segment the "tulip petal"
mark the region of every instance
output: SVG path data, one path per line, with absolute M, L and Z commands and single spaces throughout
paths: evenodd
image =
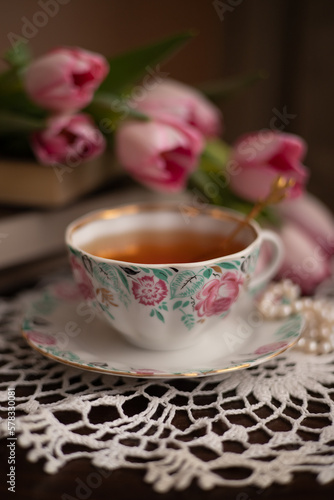
M 160 113 L 173 116 L 191 125 L 202 133 L 205 137 L 217 136 L 221 133 L 222 129 L 221 123 L 222 117 L 219 109 L 208 100 L 203 94 L 191 87 L 171 79 L 164 79 L 164 80 L 150 84 L 150 88 L 146 90 L 146 96 L 138 102 L 134 98 L 130 104 L 153 117 Z
M 108 71 L 108 64 L 102 55 L 76 48 L 60 48 L 54 50 L 32 62 L 25 72 L 24 77 L 24 83 L 26 91 L 30 98 L 39 105 L 47 109 L 66 112 L 79 109 L 87 105 L 91 100 L 94 92 L 106 75 Z
M 269 130 L 261 130 L 261 131 L 241 136 L 234 144 L 233 149 L 233 159 L 241 165 L 250 166 L 255 166 L 259 164 L 265 164 L 270 158 L 278 153 L 280 149 L 280 142 L 276 134 Z
M 281 237 L 285 248 L 285 256 L 283 264 L 279 271 L 278 276 L 283 279 L 290 279 L 300 285 L 302 291 L 307 294 L 312 293 L 317 285 L 330 275 L 330 264 L 328 258 L 320 246 L 312 239 L 299 227 L 293 223 L 289 222 L 284 224 L 280 232 Z
M 230 183 L 230 187 L 236 194 L 242 198 L 249 199 L 249 193 L 251 192 L 252 199 L 255 201 L 265 198 L 269 194 L 271 185 L 277 176 L 276 172 L 265 165 L 264 166 L 260 164 L 256 167 L 252 167 L 251 169 L 242 169 L 241 173 L 235 176 L 231 176 Z
M 286 200 L 279 204 L 276 208 L 277 213 L 285 220 L 291 221 L 301 228 L 328 253 L 329 256 L 334 255 L 334 219 L 333 215 L 323 203 L 315 197 L 309 193 L 305 192 L 300 198 L 293 200 Z
M 184 188 L 190 172 L 196 168 L 203 145 L 202 137 L 196 130 L 179 121 L 174 117 L 165 117 L 159 113 L 159 119 L 148 122 L 130 121 L 120 126 L 116 134 L 116 153 L 123 166 L 140 182 L 154 189 L 174 192 Z
M 304 157 L 305 157 L 307 149 L 307 145 L 303 138 L 293 134 L 282 133 L 280 135 L 282 143 L 281 146 L 285 151 L 287 156 L 292 160 L 297 161 Z
M 81 114 L 75 115 L 65 115 L 55 116 L 49 119 L 47 129 L 37 132 L 32 136 L 31 143 L 34 152 L 39 161 L 43 164 L 48 165 L 63 164 L 67 165 L 73 161 L 77 164 L 100 155 L 103 151 L 105 147 L 105 142 L 104 138 L 89 116 Z
M 288 191 L 288 197 L 295 198 L 300 196 L 308 177 L 308 171 L 301 163 L 301 156 L 305 153 L 306 147 L 305 143 L 302 139 L 295 135 L 268 130 L 247 134 L 243 136 L 235 142 L 230 158 L 236 165 L 234 172 L 230 179 L 230 187 L 236 194 L 250 201 L 257 201 L 269 194 L 272 182 L 277 176 L 282 175 L 285 177 L 294 179 L 295 183 Z

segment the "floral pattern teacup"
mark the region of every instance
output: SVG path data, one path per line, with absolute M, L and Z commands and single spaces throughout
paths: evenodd
M 119 261 L 96 256 L 84 250 L 93 239 L 112 234 L 130 233 L 139 228 L 161 231 L 161 224 L 167 224 L 171 228 L 195 231 L 199 238 L 205 238 L 205 234 L 216 232 L 228 235 L 242 218 L 239 213 L 214 207 L 196 208 L 167 203 L 130 205 L 91 213 L 78 219 L 69 225 L 66 232 L 66 238 L 73 274 L 84 299 L 116 329 L 135 345 L 148 349 L 170 350 L 185 347 L 193 344 L 219 322 L 224 329 L 224 317 L 232 312 L 243 293 L 252 293 L 265 285 L 276 273 L 282 258 L 282 245 L 278 236 L 273 232 L 261 229 L 255 221 L 246 224 L 238 234 L 244 248 L 236 253 L 200 262 L 155 264 Z M 261 244 L 268 240 L 274 248 L 272 260 L 260 274 L 253 276 Z

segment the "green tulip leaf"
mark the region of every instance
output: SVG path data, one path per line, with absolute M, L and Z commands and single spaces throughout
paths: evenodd
M 45 128 L 46 124 L 45 120 L 41 119 L 34 118 L 26 115 L 21 115 L 17 113 L 8 111 L 0 111 L 0 134 L 26 133 L 32 132 L 38 130 Z
M 98 91 L 117 94 L 124 92 L 126 88 L 132 85 L 147 73 L 152 78 L 156 77 L 161 78 L 158 73 L 154 74 L 161 69 L 154 67 L 160 62 L 165 59 L 178 49 L 193 36 L 191 33 L 182 33 L 167 38 L 153 44 L 121 54 L 108 60 L 109 66 L 109 73 L 101 85 Z
M 238 92 L 253 85 L 261 80 L 268 78 L 268 73 L 263 70 L 258 70 L 258 71 L 237 76 L 226 79 L 220 79 L 202 84 L 198 89 L 205 94 L 212 100 L 218 101 L 224 99 L 228 98 Z
M 126 100 L 114 94 L 110 94 L 103 92 L 98 92 L 94 97 L 91 103 L 86 107 L 85 111 L 91 115 L 92 115 L 96 123 L 103 133 L 108 134 L 112 133 L 117 128 L 119 123 L 127 118 L 131 118 L 143 121 L 148 121 L 149 117 L 142 113 L 130 107 Z
M 17 43 L 8 50 L 5 54 L 3 58 L 10 66 L 15 67 L 20 67 L 25 66 L 30 63 L 31 57 L 31 53 L 26 43 Z
M 201 158 L 201 169 L 208 172 L 215 172 L 220 173 L 224 170 L 230 154 L 231 148 L 226 142 L 221 140 L 217 138 L 218 139 L 212 139 L 207 142 Z

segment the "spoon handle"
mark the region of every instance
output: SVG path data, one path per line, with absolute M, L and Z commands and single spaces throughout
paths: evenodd
M 243 220 L 238 223 L 236 227 L 225 239 L 223 244 L 225 248 L 235 237 L 240 231 L 250 220 L 254 218 L 267 206 L 271 204 L 277 203 L 283 199 L 287 196 L 287 190 L 295 184 L 295 180 L 293 178 L 287 179 L 282 176 L 278 176 L 273 183 L 269 195 L 265 198 L 257 202 Z

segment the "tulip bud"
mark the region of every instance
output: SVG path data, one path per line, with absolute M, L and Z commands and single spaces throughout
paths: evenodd
M 120 126 L 116 133 L 116 153 L 120 162 L 129 173 L 140 182 L 154 189 L 169 192 L 176 192 L 185 188 L 188 177 L 197 166 L 199 162 L 199 156 L 203 148 L 202 136 L 196 129 L 173 117 L 165 115 L 159 119 L 146 122 L 136 121 L 129 121 Z
M 101 154 L 105 147 L 105 139 L 99 130 L 95 127 L 93 122 L 89 116 L 84 114 L 79 114 L 75 115 L 61 115 L 50 118 L 46 129 L 33 134 L 31 142 L 32 148 L 36 156 L 41 163 L 47 165 L 52 165 L 63 164 L 71 167 L 76 166 L 82 162 L 95 157 Z
M 295 198 L 301 195 L 308 176 L 307 169 L 300 163 L 305 154 L 306 146 L 303 140 L 299 137 L 295 135 L 267 130 L 269 131 L 261 131 L 243 136 L 234 144 L 231 156 L 231 161 L 235 162 L 236 167 L 235 175 L 231 176 L 230 183 L 231 190 L 241 197 L 255 202 L 268 196 L 272 183 L 277 176 L 282 176 L 288 179 L 294 179 L 294 184 L 288 191 L 288 196 Z
M 104 57 L 98 54 L 77 48 L 59 48 L 51 51 L 47 54 L 35 60 L 26 70 L 24 77 L 24 83 L 26 91 L 32 101 L 44 108 L 56 111 L 62 111 L 66 112 L 80 109 L 86 106 L 91 101 L 94 92 L 108 73 L 108 64 Z

